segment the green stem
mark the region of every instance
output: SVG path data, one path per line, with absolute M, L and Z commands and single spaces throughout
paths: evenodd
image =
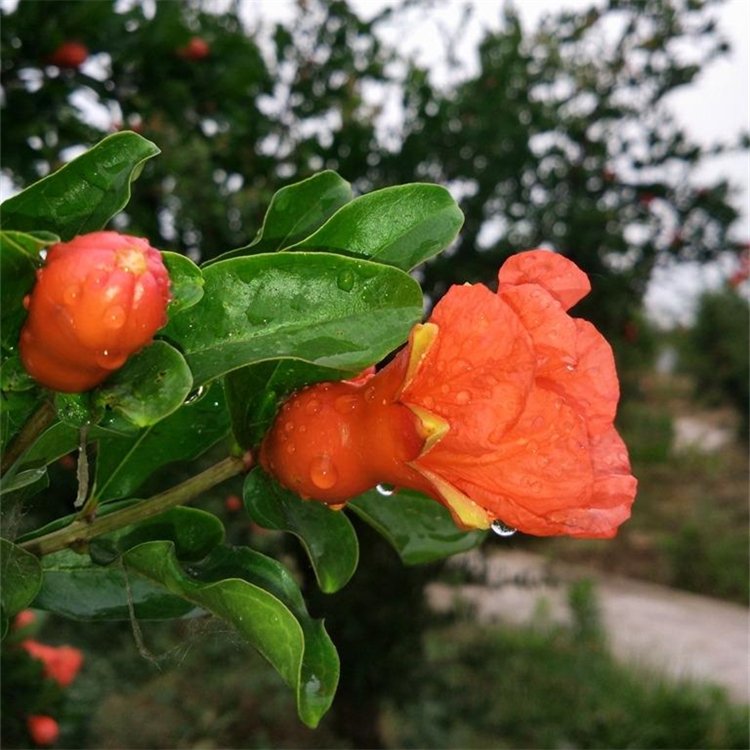
M 11 443 L 8 449 L 3 455 L 0 464 L 0 474 L 4 475 L 26 451 L 46 428 L 53 422 L 56 414 L 53 404 L 49 401 L 44 401 L 26 422 L 20 432 Z
M 83 544 L 96 537 L 116 530 L 159 514 L 171 508 L 188 502 L 212 487 L 244 471 L 246 466 L 241 458 L 230 456 L 197 475 L 166 491 L 128 507 L 99 517 L 93 520 L 77 519 L 67 526 L 37 538 L 21 543 L 21 547 L 38 556 L 42 556 L 69 547 Z

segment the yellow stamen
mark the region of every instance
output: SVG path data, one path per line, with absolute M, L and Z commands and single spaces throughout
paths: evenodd
M 460 527 L 467 530 L 474 529 L 485 529 L 489 528 L 493 520 L 486 511 L 451 484 L 433 473 L 413 465 L 413 468 L 420 472 L 433 486 L 441 496 L 446 506 L 452 514 L 455 523 Z
M 424 438 L 425 442 L 419 457 L 424 455 L 449 432 L 450 426 L 448 422 L 422 407 L 411 404 L 405 404 L 415 415 L 419 421 L 419 428 L 420 436 Z
M 440 327 L 433 323 L 417 324 L 412 330 L 409 344 L 410 348 L 409 355 L 409 361 L 406 374 L 401 389 L 401 393 L 407 388 L 415 376 L 436 338 Z

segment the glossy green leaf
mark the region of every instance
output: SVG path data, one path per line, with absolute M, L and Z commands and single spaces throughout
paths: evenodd
M 17 347 L 20 330 L 26 316 L 26 311 L 23 305 L 23 299 L 33 286 L 35 278 L 35 270 L 43 264 L 40 252 L 43 248 L 57 240 L 56 236 L 45 233 L 26 233 L 14 231 L 1 231 L 0 236 L 0 327 L 3 348 L 11 352 Z
M 194 609 L 194 605 L 135 574 L 128 574 L 124 566 L 117 562 L 123 553 L 145 542 L 168 539 L 173 543 L 176 555 L 182 560 L 190 561 L 203 559 L 223 541 L 224 531 L 222 524 L 214 515 L 196 508 L 178 507 L 154 517 L 92 540 L 87 556 L 66 550 L 44 557 L 44 582 L 35 603 L 37 607 L 75 618 L 105 620 L 129 618 L 128 587 L 136 616 L 145 619 L 167 619 L 181 616 Z M 120 507 L 133 505 L 134 501 L 116 504 Z M 100 515 L 107 515 L 109 508 L 105 507 Z M 44 533 L 53 530 L 51 525 Z
M 188 575 L 176 559 L 172 542 L 154 542 L 142 544 L 126 553 L 123 558 L 128 569 L 136 571 L 146 578 L 163 586 L 168 590 L 228 621 L 272 664 L 287 684 L 296 690 L 298 710 L 301 719 L 310 726 L 316 726 L 332 695 L 332 686 L 324 684 L 321 679 L 325 674 L 318 674 L 305 665 L 306 640 L 305 631 L 295 615 L 281 600 L 261 587 L 239 577 L 235 577 L 206 583 Z
M 366 257 L 407 270 L 414 267 L 448 247 L 456 237 L 463 223 L 463 215 L 455 201 L 444 187 L 430 184 L 410 184 L 386 188 L 364 195 L 345 205 L 316 232 L 289 249 L 296 250 L 320 250 Z
M 1 616 L 3 621 L 2 629 L 4 633 L 8 620 L 26 607 L 32 602 L 40 587 L 42 578 L 41 564 L 37 558 L 11 542 L 0 538 L 0 578 L 2 582 L 0 593 Z
M 46 476 L 46 467 L 39 467 L 20 471 L 14 474 L 6 481 L 6 476 L 0 482 L 0 494 L 4 495 L 29 486 L 38 482 Z
M 170 289 L 171 297 L 168 308 L 168 318 L 182 310 L 186 309 L 197 303 L 203 295 L 204 280 L 200 269 L 187 257 L 177 253 L 164 251 L 162 257 L 170 278 Z
M 131 573 L 119 562 L 104 566 L 94 563 L 87 554 L 79 554 L 70 550 L 63 550 L 43 557 L 44 574 L 41 588 L 33 603 L 34 608 L 43 609 L 70 618 L 85 620 L 127 620 L 130 616 L 128 598 L 138 619 L 170 619 L 183 616 L 195 609 L 195 605 L 140 576 Z
M 26 421 L 33 413 L 38 406 L 38 393 L 34 391 L 17 392 L 13 391 L 3 391 L 0 395 L 0 434 L 3 451 L 10 442 L 23 426 Z
M 41 230 L 55 233 L 65 242 L 78 235 L 101 229 L 129 200 L 132 181 L 138 176 L 144 162 L 160 152 L 156 145 L 132 132 L 120 132 L 107 137 L 80 156 L 3 203 L 0 218 L 3 229 L 26 231 Z
M 324 593 L 332 593 L 343 587 L 355 572 L 358 562 L 359 551 L 357 538 L 351 523 L 345 515 L 316 502 L 305 501 L 282 487 L 260 469 L 256 467 L 246 478 L 243 491 L 245 504 L 249 514 L 261 527 L 289 531 L 300 539 L 311 562 L 320 588 Z
M 133 494 L 150 474 L 168 463 L 181 460 L 193 460 L 228 434 L 230 427 L 229 418 L 221 386 L 217 384 L 205 390 L 204 394 L 152 426 L 143 429 L 132 435 L 116 436 L 100 436 L 98 449 L 94 495 L 103 500 L 126 497 Z
M 171 414 L 181 406 L 190 392 L 192 385 L 192 375 L 184 358 L 175 348 L 163 341 L 155 341 L 132 357 L 101 386 L 97 389 L 94 399 L 97 405 L 119 412 L 139 428 L 153 425 Z
M 315 231 L 342 206 L 352 199 L 351 185 L 333 171 L 324 171 L 304 180 L 281 189 L 275 193 L 264 218 L 263 225 L 252 242 L 248 246 L 227 252 L 207 264 L 237 256 L 261 253 L 274 252 L 290 246 L 303 239 Z
M 267 591 L 281 601 L 296 617 L 303 631 L 305 646 L 300 667 L 300 678 L 297 687 L 297 703 L 300 716 L 308 726 L 315 726 L 331 704 L 338 681 L 339 663 L 335 649 L 320 620 L 310 618 L 299 588 L 289 573 L 280 563 L 252 549 L 218 547 L 207 560 L 191 567 L 191 574 L 203 581 L 217 581 L 229 578 L 240 578 Z
M 234 436 L 240 445 L 246 448 L 252 448 L 258 444 L 274 419 L 280 402 L 295 389 L 310 383 L 340 379 L 347 375 L 342 371 L 319 367 L 297 360 L 270 360 L 229 372 L 225 378 L 225 390 L 231 417 Z
M 374 489 L 351 502 L 347 506 L 385 537 L 407 565 L 422 564 L 474 548 L 486 538 L 486 532 L 477 531 L 465 532 L 456 527 L 447 509 L 434 500 L 409 490 L 400 490 L 386 498 Z
M 322 253 L 275 253 L 227 260 L 204 269 L 205 295 L 199 303 L 173 318 L 163 333 L 176 342 L 185 355 L 197 385 L 244 366 L 268 359 L 291 358 L 326 367 L 354 370 L 372 364 L 401 344 L 422 314 L 422 294 L 417 282 L 400 270 L 379 264 Z

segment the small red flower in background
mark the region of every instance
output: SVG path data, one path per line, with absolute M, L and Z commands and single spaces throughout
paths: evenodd
M 237 494 L 231 494 L 226 497 L 225 502 L 225 508 L 228 512 L 233 513 L 239 512 L 243 508 L 243 503 L 241 499 Z
M 87 47 L 79 42 L 69 41 L 59 45 L 49 58 L 50 63 L 61 68 L 77 69 L 85 62 L 89 55 L 89 51 Z
M 13 620 L 13 629 L 21 629 L 29 627 L 35 623 L 37 619 L 36 615 L 32 610 L 26 609 L 18 613 Z
M 27 651 L 30 655 L 43 663 L 45 676 L 55 681 L 62 687 L 66 687 L 72 683 L 82 666 L 84 657 L 80 650 L 69 646 L 62 646 L 56 647 L 41 643 L 30 639 L 21 642 L 21 647 Z
M 26 370 L 41 384 L 59 391 L 80 392 L 94 387 L 123 365 L 127 358 L 149 343 L 158 329 L 166 323 L 166 308 L 170 298 L 168 273 L 159 252 L 144 239 L 106 231 L 81 235 L 68 242 L 55 244 L 49 248 L 44 266 L 38 270 L 36 284 L 24 302 L 29 312 L 20 337 L 20 356 Z
M 45 715 L 29 715 L 26 720 L 28 731 L 34 743 L 39 746 L 50 746 L 55 744 L 59 737 L 60 732 L 58 722 L 52 717 Z
M 207 58 L 211 53 L 211 49 L 209 45 L 203 38 L 197 36 L 191 38 L 185 46 L 178 49 L 177 54 L 182 58 L 193 61 L 198 61 Z
M 554 253 L 538 250 L 513 255 L 500 269 L 497 295 L 481 284 L 453 286 L 435 308 L 429 322 L 415 327 L 405 348 L 384 368 L 365 383 L 326 383 L 309 386 L 288 399 L 261 446 L 261 465 L 284 485 L 304 497 L 337 506 L 381 482 L 416 489 L 443 503 L 461 528 L 487 528 L 496 520 L 530 534 L 610 538 L 629 516 L 637 484 L 631 472 L 626 448 L 613 425 L 620 390 L 610 346 L 590 323 L 567 315 L 567 310 L 591 290 L 587 276 L 570 261 Z

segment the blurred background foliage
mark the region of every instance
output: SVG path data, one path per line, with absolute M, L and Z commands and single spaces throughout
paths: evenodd
M 454 53 L 468 24 L 459 24 L 433 43 L 443 47 L 448 74 L 441 80 L 402 53 L 387 28 L 407 34 L 410 13 L 429 13 L 434 3 L 401 0 L 366 18 L 344 0 L 296 0 L 287 20 L 272 27 L 247 2 L 21 1 L 2 5 L 2 171 L 7 184 L 22 188 L 115 130 L 132 129 L 157 143 L 163 153 L 146 166 L 114 228 L 149 237 L 153 245 L 179 251 L 199 261 L 251 242 L 274 190 L 327 167 L 339 171 L 359 191 L 413 181 L 441 182 L 453 192 L 467 218 L 456 246 L 417 272 L 430 303 L 454 283 L 481 281 L 493 285 L 500 262 L 511 253 L 543 244 L 572 257 L 592 278 L 593 292 L 575 311 L 593 321 L 615 346 L 625 397 L 620 420 L 642 486 L 634 517 L 613 543 L 513 539 L 510 543 L 549 555 L 745 603 L 747 601 L 747 449 L 734 441 L 718 453 L 679 453 L 674 450 L 675 418 L 713 408 L 746 437 L 748 408 L 747 288 L 731 287 L 704 298 L 692 329 L 664 334 L 643 313 L 643 296 L 654 267 L 669 260 L 711 261 L 742 250 L 731 230 L 737 216 L 731 185 L 723 180 L 697 181 L 698 168 L 714 154 L 747 147 L 747 135 L 709 149 L 697 143 L 670 114 L 669 97 L 729 50 L 714 15 L 716 0 L 605 0 L 581 12 L 551 12 L 536 29 L 525 28 L 511 3 L 497 3 L 501 23 L 485 32 L 477 47 L 478 67 L 466 71 Z M 748 744 L 741 720 L 720 697 L 689 693 L 680 705 L 641 696 L 628 708 L 582 701 L 598 732 L 569 726 L 569 709 L 545 719 L 504 720 L 510 682 L 495 694 L 485 686 L 497 671 L 497 684 L 528 679 L 525 705 L 564 705 L 548 700 L 564 684 L 595 680 L 575 670 L 590 659 L 590 646 L 559 630 L 527 635 L 486 634 L 438 626 L 424 603 L 424 584 L 442 573 L 442 565 L 405 570 L 381 540 L 362 535 L 362 565 L 348 589 L 310 600 L 313 614 L 326 617 L 345 670 L 332 714 L 317 735 L 291 728 L 293 714 L 258 662 L 245 668 L 247 654 L 192 629 L 191 680 L 184 671 L 160 675 L 128 645 L 129 625 L 91 628 L 55 622 L 55 637 L 74 639 L 90 656 L 89 672 L 105 686 L 94 688 L 84 673 L 73 718 L 64 726 L 63 745 L 117 747 L 128 736 L 132 712 L 147 712 L 155 700 L 165 712 L 160 735 L 144 729 L 144 746 L 425 746 L 440 736 L 464 746 L 623 746 L 629 734 L 612 716 L 637 715 L 656 730 L 639 736 L 639 747 L 666 747 L 671 729 L 690 714 L 692 734 L 680 735 L 679 747 L 738 747 Z M 606 648 L 597 640 L 600 695 L 630 684 L 607 659 Z M 278 537 L 262 535 L 228 513 L 229 532 L 254 546 L 285 545 Z M 158 648 L 170 653 L 185 637 L 185 625 L 149 626 Z M 75 493 L 64 467 L 43 503 L 62 511 Z M 53 64 L 62 43 L 76 42 L 87 47 L 83 64 Z M 194 682 L 214 687 L 191 712 L 181 705 Z M 655 368 L 657 358 L 678 353 L 681 368 Z M 301 576 L 310 579 L 295 547 L 287 548 Z M 242 693 L 242 711 L 219 677 Z M 460 711 L 466 720 L 449 731 L 444 723 Z M 103 710 L 81 711 L 81 701 L 92 701 Z M 206 498 L 223 513 L 221 497 Z

